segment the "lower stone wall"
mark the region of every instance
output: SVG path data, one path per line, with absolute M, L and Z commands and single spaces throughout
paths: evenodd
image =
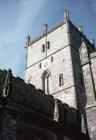
M 91 140 L 96 140 L 96 103 L 94 104 L 91 106 L 91 105 L 86 107 L 86 113 L 87 123 L 88 131 L 90 139 Z
M 16 137 L 17 133 L 16 135 L 17 126 L 17 122 L 11 118 L 9 117 L 11 116 L 7 115 L 7 113 L 0 113 L 0 140 L 16 140 Z
M 46 95 L 40 90 L 35 89 L 34 85 L 27 84 L 21 79 L 18 76 L 17 78 L 13 77 L 10 71 L 6 72 L 0 71 L 0 77 L 1 85 L 0 90 L 1 88 L 0 97 L 0 140 L 52 140 L 64 140 L 64 135 L 75 139 L 76 140 L 80 140 L 83 138 L 87 139 L 86 138 L 86 134 L 85 136 L 81 131 L 81 126 L 80 128 L 81 122 L 81 116 L 77 110 L 73 108 L 68 106 L 67 104 L 63 104 L 60 100 L 55 99 L 51 96 Z M 3 91 L 6 96 L 3 96 Z M 4 79 L 8 78 L 9 75 L 9 79 L 5 80 Z M 10 81 L 9 83 L 8 85 L 8 80 Z
M 58 133 L 58 134 L 53 132 L 46 129 L 41 128 L 37 126 L 28 124 L 28 123 L 23 122 L 19 120 L 18 121 L 12 118 L 11 117 L 7 112 L 3 112 L 5 113 L 0 113 L 0 140 L 73 140 L 69 138 L 62 135 L 63 134 Z

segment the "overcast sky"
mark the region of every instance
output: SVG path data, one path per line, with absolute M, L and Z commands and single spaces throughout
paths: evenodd
M 31 35 L 32 40 L 33 38 L 41 34 L 43 30 L 43 25 L 44 23 L 48 23 L 49 27 L 52 27 L 56 24 L 61 21 L 63 21 L 63 13 L 65 8 L 69 9 L 70 13 L 70 18 L 71 20 L 76 26 L 83 25 L 84 29 L 84 33 L 88 38 L 91 34 L 96 41 L 96 0 L 0 0 L 0 69 L 6 69 L 11 68 L 13 72 L 14 75 L 17 75 L 23 78 L 24 77 L 25 61 L 25 52 L 24 48 L 25 44 L 25 38 L 27 34 Z

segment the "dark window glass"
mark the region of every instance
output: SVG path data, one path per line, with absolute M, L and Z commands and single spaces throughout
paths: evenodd
M 63 74 L 60 74 L 59 77 L 59 86 L 62 86 L 64 83 L 63 78 Z
M 48 40 L 47 44 L 47 48 L 50 49 L 50 42 Z
M 45 52 L 45 44 L 43 44 L 42 47 L 42 52 Z

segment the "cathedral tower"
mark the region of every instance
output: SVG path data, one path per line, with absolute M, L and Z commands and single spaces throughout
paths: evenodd
M 54 97 L 59 99 L 64 103 L 66 103 L 75 108 L 82 110 L 83 107 L 84 109 L 86 97 L 85 96 L 85 89 L 83 75 L 81 64 L 80 55 L 79 56 L 80 51 L 80 47 L 82 42 L 82 37 L 86 43 L 90 46 L 91 50 L 95 50 L 91 42 L 84 36 L 83 32 L 83 28 L 76 28 L 70 20 L 69 15 L 69 11 L 65 9 L 64 14 L 64 21 L 58 25 L 53 28 L 49 30 L 47 24 L 44 25 L 44 33 L 40 36 L 32 41 L 30 41 L 30 37 L 28 35 L 27 39 L 26 48 L 27 53 L 26 58 L 26 74 L 25 81 L 30 83 L 36 86 L 36 87 L 45 91 L 45 94 L 49 94 L 54 96 Z

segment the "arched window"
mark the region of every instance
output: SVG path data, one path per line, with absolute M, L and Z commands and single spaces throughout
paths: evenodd
M 44 71 L 42 75 L 42 90 L 44 90 L 46 94 L 50 94 L 49 93 L 50 86 L 49 88 L 50 82 L 50 76 L 51 74 L 49 70 L 48 69 Z
M 64 83 L 63 78 L 63 74 L 59 74 L 59 86 L 62 86 Z

